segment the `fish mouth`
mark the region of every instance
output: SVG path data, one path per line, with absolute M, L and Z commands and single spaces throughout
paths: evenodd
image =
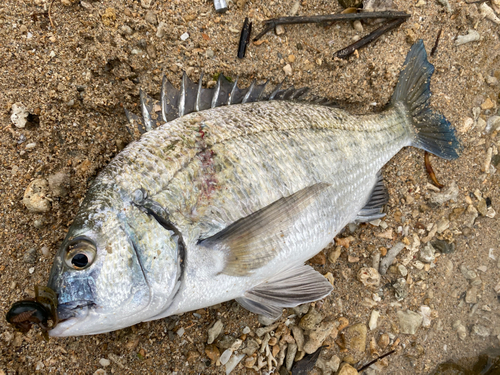
M 85 300 L 80 300 L 78 301 L 73 301 L 61 304 L 57 306 L 58 323 L 54 328 L 49 331 L 49 336 L 58 337 L 71 336 L 75 335 L 75 328 L 77 332 L 80 325 L 83 325 L 89 316 L 91 311 L 95 309 L 96 305 L 94 302 Z

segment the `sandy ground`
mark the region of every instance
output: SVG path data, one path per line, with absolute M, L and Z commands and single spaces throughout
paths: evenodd
M 442 32 L 435 56 L 429 58 L 436 68 L 432 83 L 433 105 L 458 128 L 464 148 L 461 158 L 452 162 L 432 158 L 434 169 L 445 190 L 456 182 L 459 196 L 442 204 L 430 202 L 433 192 L 424 165 L 423 151 L 405 148 L 384 168 L 384 177 L 391 196 L 384 221 L 388 228 L 364 225 L 339 237 L 353 236 L 341 250 L 340 258 L 332 263 L 333 244 L 314 267 L 323 274 L 332 273 L 334 280 L 334 293 L 313 307 L 329 319 L 347 318 L 350 324 L 367 323 L 373 309 L 381 312 L 377 327 L 367 333 L 368 342 L 386 332 L 397 350 L 378 368 L 385 374 L 427 373 L 439 362 L 473 357 L 486 348 L 499 346 L 500 308 L 495 287 L 499 280 L 500 239 L 498 217 L 479 216 L 474 220 L 474 208 L 484 213 L 484 202 L 500 212 L 499 175 L 492 166 L 484 172 L 485 159 L 497 156 L 500 140 L 496 133 L 484 134 L 485 121 L 497 112 L 500 87 L 491 77 L 500 78 L 499 25 L 481 18 L 476 5 L 450 0 L 451 12 L 435 1 L 395 1 L 395 8 L 411 13 L 412 17 L 404 24 L 346 61 L 332 60 L 331 55 L 356 37 L 375 29 L 367 24 L 362 34 L 347 23 L 326 27 L 314 25 L 287 26 L 284 34 L 268 33 L 260 46 L 250 45 L 245 60 L 236 59 L 239 31 L 246 15 L 254 22 L 254 36 L 264 19 L 287 15 L 295 1 L 237 1 L 224 16 L 216 14 L 210 1 L 153 0 L 149 10 L 132 0 L 72 1 L 53 0 L 50 20 L 47 14 L 49 0 L 6 0 L 0 3 L 0 311 L 4 314 L 13 302 L 31 296 L 34 285 L 47 283 L 53 256 L 70 224 L 91 180 L 131 139 L 126 130 L 123 106 L 137 112 L 139 87 L 158 98 L 162 73 L 177 84 L 184 69 L 194 81 L 203 70 L 207 82 L 220 71 L 247 84 L 254 78 L 277 83 L 285 78 L 284 66 L 290 64 L 292 75 L 286 78 L 297 87 L 310 86 L 316 94 L 350 103 L 350 108 L 361 114 L 378 110 L 389 100 L 405 55 L 414 41 L 422 37 L 429 52 L 441 28 Z M 14 332 L 4 319 L 0 320 L 0 374 L 57 373 L 93 373 L 104 365 L 106 373 L 224 374 L 224 366 L 212 365 L 206 354 L 207 330 L 220 318 L 224 326 L 222 336 L 240 337 L 248 325 L 251 337 L 260 325 L 256 317 L 231 301 L 223 305 L 96 336 L 53 339 L 45 343 L 36 329 L 25 335 Z M 411 248 L 417 236 L 423 250 L 426 239 L 444 239 L 455 243 L 455 252 L 441 255 L 429 264 L 418 263 L 419 255 L 403 249 L 394 265 L 406 262 L 407 297 L 397 302 L 392 284 L 403 277 L 397 267 L 391 268 L 374 291 L 355 279 L 360 267 L 371 266 L 374 254 L 403 241 Z M 23 203 L 23 192 L 34 178 L 47 178 L 60 170 L 70 175 L 70 192 L 62 197 L 53 196 L 50 211 L 39 214 L 29 212 Z M 414 335 L 401 333 L 397 311 L 418 311 L 424 305 L 429 306 L 432 320 L 429 328 L 420 327 Z M 298 9 L 298 15 L 326 14 L 342 10 L 336 1 L 303 0 Z M 13 103 L 22 103 L 31 113 L 27 127 L 19 130 L 10 121 Z M 346 357 L 347 353 L 330 337 L 321 357 Z M 466 35 L 469 29 L 476 29 L 482 39 L 456 47 L 456 36 Z M 279 322 L 280 326 L 299 322 L 290 308 Z M 462 340 L 452 326 L 458 319 L 464 327 Z M 465 279 L 462 265 L 478 274 L 471 280 Z M 257 373 L 243 367 L 244 359 L 233 373 Z M 165 36 L 157 37 L 158 22 L 165 22 Z M 369 349 L 356 367 L 371 360 Z M 431 232 L 437 222 L 442 233 Z M 186 31 L 190 37 L 184 42 L 180 38 Z

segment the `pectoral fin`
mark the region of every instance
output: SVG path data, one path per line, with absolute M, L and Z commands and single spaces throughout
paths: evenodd
M 293 225 L 301 216 L 306 208 L 330 185 L 326 183 L 318 183 L 301 190 L 287 197 L 282 198 L 258 211 L 237 221 L 218 233 L 199 242 L 200 246 L 222 251 L 226 254 L 226 264 L 222 273 L 233 276 L 247 276 L 253 271 L 263 266 L 273 259 Z
M 329 281 L 310 266 L 302 265 L 287 270 L 246 292 L 242 298 L 236 299 L 243 307 L 252 312 L 260 314 L 272 318 L 277 318 L 282 313 L 282 309 L 286 307 L 294 307 L 300 304 L 311 302 L 321 299 L 329 295 L 333 288 Z

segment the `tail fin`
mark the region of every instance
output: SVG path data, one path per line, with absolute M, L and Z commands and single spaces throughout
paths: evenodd
M 425 48 L 422 40 L 419 40 L 413 45 L 406 58 L 404 65 L 404 69 L 401 73 L 396 87 L 391 100 L 391 104 L 395 104 L 402 101 L 408 109 L 412 118 L 415 132 L 415 139 L 411 145 L 425 150 L 433 154 L 446 159 L 456 159 L 459 155 L 461 146 L 456 136 L 455 130 L 442 114 L 433 111 L 430 107 L 430 80 L 434 70 L 434 66 L 428 62 Z

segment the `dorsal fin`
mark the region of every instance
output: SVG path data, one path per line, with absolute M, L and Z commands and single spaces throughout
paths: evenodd
M 227 105 L 241 104 L 269 100 L 284 100 L 304 102 L 334 107 L 335 103 L 327 99 L 307 94 L 310 88 L 304 87 L 297 90 L 292 86 L 282 90 L 283 81 L 266 94 L 267 82 L 258 85 L 255 79 L 248 88 L 238 88 L 238 78 L 233 82 L 220 73 L 214 88 L 202 88 L 202 73 L 198 83 L 192 82 L 184 71 L 180 89 L 175 88 L 169 80 L 164 76 L 162 82 L 160 97 L 160 102 L 148 96 L 140 90 L 141 106 L 141 117 L 125 110 L 128 121 L 127 129 L 134 138 L 139 138 L 142 134 L 163 124 L 190 113 Z

